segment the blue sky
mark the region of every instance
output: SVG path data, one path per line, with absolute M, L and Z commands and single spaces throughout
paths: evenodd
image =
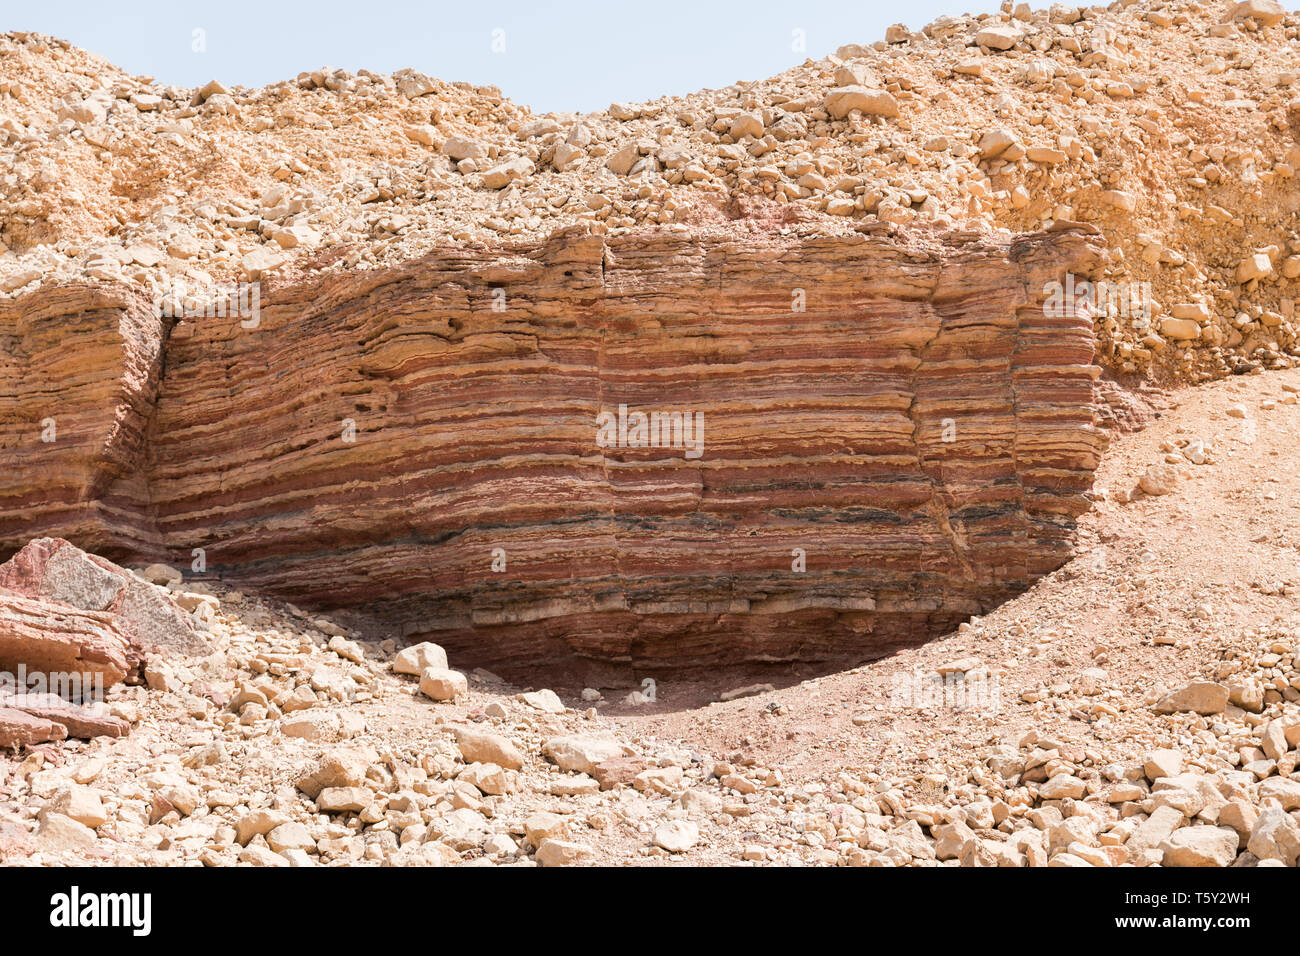
M 997 0 L 915 0 L 907 4 L 821 0 L 665 5 L 640 2 L 495 3 L 387 2 L 365 3 L 223 0 L 217 3 L 142 0 L 119 3 L 56 2 L 8 4 L 0 15 L 0 30 L 32 30 L 54 35 L 100 54 L 132 73 L 153 76 L 164 84 L 199 85 L 215 78 L 229 84 L 259 86 L 325 66 L 387 73 L 409 66 L 445 80 L 498 85 L 506 95 L 539 111 L 600 109 L 615 101 L 636 101 L 766 77 L 847 43 L 868 43 L 883 38 L 887 25 L 902 21 L 915 30 L 944 13 L 996 11 Z M 805 49 L 794 49 L 801 36 Z

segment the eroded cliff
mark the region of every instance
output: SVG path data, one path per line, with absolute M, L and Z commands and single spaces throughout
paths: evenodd
M 426 637 L 506 673 L 562 662 L 654 672 L 734 663 L 859 660 L 935 634 L 1004 600 L 1063 563 L 1104 441 L 1094 424 L 1093 331 L 1088 315 L 1043 308 L 1047 284 L 1097 268 L 1100 237 L 1085 227 L 1013 238 L 963 233 L 826 236 L 775 223 L 742 222 L 726 227 L 653 229 L 606 237 L 568 228 L 539 243 L 449 247 L 393 269 L 273 281 L 259 288 L 259 314 L 166 318 L 133 292 L 62 286 L 3 304 L 7 360 L 0 410 L 5 467 L 0 475 L 0 533 L 6 553 L 38 535 L 56 535 L 120 560 L 162 559 L 306 605 L 354 610 L 395 635 Z M 636 413 L 670 423 L 639 446 Z

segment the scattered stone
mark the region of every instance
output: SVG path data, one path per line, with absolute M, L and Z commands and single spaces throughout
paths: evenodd
M 543 747 L 543 754 L 565 771 L 595 775 L 598 766 L 605 761 L 629 754 L 624 745 L 613 739 L 573 735 L 552 738 L 546 741 Z
M 600 790 L 609 790 L 624 786 L 631 786 L 638 775 L 651 767 L 645 758 L 638 756 L 616 756 L 603 760 L 594 766 L 590 773 L 598 781 Z
M 322 812 L 337 813 L 349 812 L 359 813 L 372 803 L 374 799 L 373 793 L 364 787 L 330 787 L 321 791 L 316 800 L 317 806 Z
M 1226 867 L 1236 858 L 1239 840 L 1236 831 L 1226 827 L 1204 826 L 1188 826 L 1175 831 L 1159 848 L 1163 854 L 1163 865 L 1177 867 Z
M 1259 796 L 1262 804 L 1270 800 L 1276 801 L 1286 811 L 1300 810 L 1300 780 L 1276 777 L 1272 777 L 1261 782 L 1259 786 Z
M 1143 769 L 1147 779 L 1153 782 L 1161 778 L 1175 776 L 1181 772 L 1184 764 L 1184 756 L 1176 750 L 1166 748 L 1152 751 L 1145 760 Z
M 544 713 L 557 714 L 563 713 L 566 709 L 563 703 L 555 693 L 548 689 L 525 693 L 520 696 L 521 700 L 529 706 Z
M 1015 47 L 1024 37 L 1024 32 L 1014 27 L 999 25 L 983 28 L 976 36 L 976 41 L 980 46 L 997 51 L 1007 51 Z
M 86 850 L 96 845 L 98 838 L 93 829 L 61 813 L 50 811 L 41 811 L 40 820 L 35 836 L 36 843 L 41 849 L 58 853 L 73 853 Z
M 883 91 L 873 91 L 861 86 L 843 86 L 828 92 L 823 105 L 825 110 L 835 119 L 844 119 L 856 110 L 865 116 L 895 118 L 900 115 L 898 101 L 890 94 Z
M 1228 18 L 1235 20 L 1252 19 L 1265 27 L 1271 27 L 1281 23 L 1286 16 L 1286 8 L 1277 0 L 1244 0 L 1233 7 Z
M 535 861 L 540 865 L 546 867 L 576 865 L 588 859 L 590 855 L 590 849 L 582 844 L 554 839 L 545 839 L 538 847 L 534 856 Z
M 1261 861 L 1268 860 L 1280 861 L 1283 865 L 1295 867 L 1300 859 L 1300 825 L 1282 809 L 1274 806 L 1266 806 L 1260 811 L 1247 844 L 1247 850 Z
M 267 842 L 273 852 L 280 853 L 286 850 L 296 849 L 300 850 L 315 849 L 315 843 L 306 827 L 302 823 L 292 822 L 287 822 L 276 827 L 266 835 Z
M 1156 464 L 1148 467 L 1139 481 L 1139 486 L 1144 493 L 1154 496 L 1160 496 L 1172 494 L 1177 491 L 1180 479 L 1179 473 L 1174 466 L 1166 464 Z
M 428 667 L 421 674 L 419 685 L 419 692 L 436 701 L 449 701 L 468 694 L 468 681 L 464 674 L 444 668 Z
M 1168 805 L 1155 808 L 1147 819 L 1139 824 L 1130 836 L 1126 844 L 1131 862 L 1136 865 L 1141 866 L 1163 861 L 1163 851 L 1158 848 L 1172 836 L 1173 832 L 1185 822 L 1184 814 L 1178 809 Z
M 445 650 L 437 644 L 423 642 L 402 649 L 395 657 L 392 665 L 395 673 L 419 676 L 430 668 L 444 670 L 448 668 L 448 660 Z
M 1226 708 L 1228 701 L 1228 688 L 1214 682 L 1196 681 L 1185 686 L 1161 699 L 1155 706 L 1156 713 L 1167 714 L 1182 712 L 1193 712 L 1203 715 L 1212 715 L 1222 713 Z
M 697 825 L 688 821 L 671 821 L 657 826 L 652 837 L 655 845 L 671 853 L 683 853 L 694 847 L 699 840 L 699 830 Z
M 468 763 L 491 763 L 512 770 L 517 770 L 523 767 L 525 759 L 523 753 L 505 737 L 456 725 L 452 730 L 457 739 L 463 759 Z
M 103 805 L 98 792 L 86 787 L 76 786 L 60 790 L 48 803 L 46 809 L 54 813 L 61 814 L 89 828 L 97 828 L 108 822 L 109 817 Z
M 1040 796 L 1044 799 L 1081 799 L 1086 793 L 1086 786 L 1084 782 L 1076 777 L 1066 774 L 1059 774 L 1051 778 L 1039 787 Z
M 264 836 L 280 826 L 289 822 L 286 814 L 280 811 L 265 809 L 257 809 L 245 813 L 239 820 L 236 826 L 236 839 L 241 846 L 248 844 L 255 836 Z

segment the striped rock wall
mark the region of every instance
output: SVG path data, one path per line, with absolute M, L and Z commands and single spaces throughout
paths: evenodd
M 209 574 L 308 606 L 356 611 L 392 637 L 431 639 L 507 675 L 557 664 L 598 677 L 611 669 L 653 673 L 736 664 L 858 661 L 935 635 L 1019 592 L 1064 562 L 1104 441 L 1094 422 L 1093 333 L 1087 314 L 1052 317 L 1043 308 L 1046 283 L 1098 269 L 1100 237 L 1085 227 L 1029 236 L 810 236 L 717 227 L 648 230 L 607 238 L 572 228 L 538 244 L 441 249 L 394 270 L 338 272 L 263 285 L 256 327 L 240 316 L 156 320 L 150 303 L 124 292 L 63 288 L 0 305 L 6 343 L 0 410 L 0 544 L 9 553 L 36 535 L 56 535 L 120 561 L 165 559 L 185 569 L 200 548 Z M 703 425 L 702 441 L 637 445 L 636 412 Z M 45 418 L 56 421 L 57 440 L 40 441 Z

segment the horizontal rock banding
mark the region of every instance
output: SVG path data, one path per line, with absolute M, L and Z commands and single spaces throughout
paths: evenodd
M 0 539 L 8 554 L 32 538 L 50 534 L 73 539 L 90 551 L 128 553 L 159 548 L 147 510 L 144 434 L 152 411 L 162 355 L 163 328 L 140 293 L 90 286 L 61 286 L 0 304 L 0 332 L 7 344 L 0 352 Z
M 24 597 L 0 589 L 0 667 L 12 674 L 21 666 L 35 672 L 97 676 L 107 688 L 124 679 L 133 665 L 129 643 L 109 614 L 82 610 Z
M 650 230 L 608 239 L 574 230 L 511 248 L 448 248 L 396 269 L 264 287 L 256 329 L 235 318 L 182 320 L 172 327 L 157 368 L 140 372 L 87 335 L 84 355 L 99 377 L 94 395 L 126 380 L 153 405 L 144 448 L 107 483 L 87 437 L 106 417 L 98 406 L 75 413 L 77 453 L 57 460 L 58 487 L 94 489 L 85 511 L 41 514 L 41 533 L 103 534 L 114 557 L 167 558 L 182 566 L 201 547 L 208 572 L 309 605 L 364 610 L 406 637 L 427 636 L 504 671 L 579 657 L 651 670 L 745 662 L 860 658 L 927 637 L 997 603 L 1061 564 L 1103 442 L 1093 424 L 1093 334 L 1087 316 L 1046 317 L 1041 290 L 1068 270 L 1087 275 L 1097 264 L 1095 236 L 1086 229 L 1005 239 L 961 235 L 900 241 L 863 235 L 801 237 L 719 230 Z M 597 417 L 631 411 L 703 414 L 703 454 L 692 459 L 682 447 L 601 447 Z M 34 494 L 35 470 L 26 457 L 7 500 Z M 163 338 L 135 309 L 117 318 L 117 328 Z M 17 547 L 23 522 L 7 511 L 5 545 Z M 126 399 L 113 421 L 120 432 L 138 405 Z M 124 333 L 129 357 L 148 352 Z

